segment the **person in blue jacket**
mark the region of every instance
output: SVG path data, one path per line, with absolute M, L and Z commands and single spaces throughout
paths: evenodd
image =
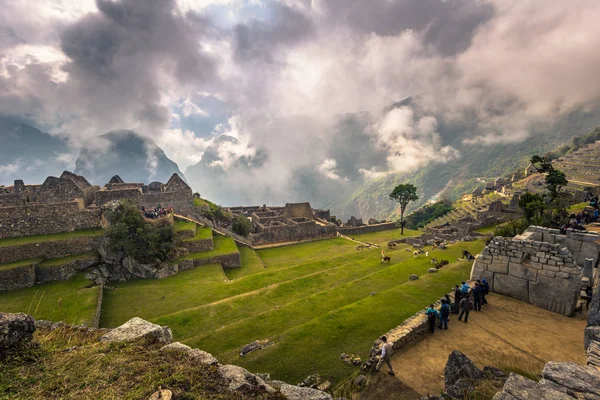
M 463 295 L 465 295 L 469 293 L 470 287 L 464 280 L 462 283 L 461 289 L 461 293 L 462 291 Z
M 435 309 L 433 304 L 432 303 L 426 311 L 426 313 L 428 320 L 429 326 L 431 333 L 434 333 L 436 321 L 439 315 L 438 311 L 436 310 Z
M 441 302 L 442 302 L 439 313 L 440 314 L 439 321 L 439 329 L 448 329 L 448 321 L 450 313 L 450 305 L 449 305 L 447 300 L 442 298 Z

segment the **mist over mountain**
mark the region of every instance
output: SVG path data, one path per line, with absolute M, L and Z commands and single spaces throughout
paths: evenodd
M 66 143 L 59 138 L 43 132 L 27 124 L 4 117 L 0 117 L 0 185 L 12 185 L 15 179 L 21 179 L 30 184 L 38 184 L 43 182 L 48 175 L 59 176 L 63 170 L 68 169 L 70 164 L 69 149 Z
M 76 161 L 75 173 L 84 176 L 93 184 L 102 185 L 106 184 L 112 176 L 118 175 L 126 182 L 140 182 L 149 183 L 153 181 L 166 182 L 173 173 L 177 173 L 185 179 L 177 164 L 168 158 L 160 147 L 152 140 L 129 130 L 117 130 L 103 134 L 83 147 Z

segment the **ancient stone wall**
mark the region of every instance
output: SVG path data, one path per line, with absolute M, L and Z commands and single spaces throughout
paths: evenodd
M 78 186 L 75 183 L 72 179 L 66 178 L 58 178 L 50 176 L 46 179 L 37 192 L 30 200 L 30 202 L 49 203 L 59 203 L 72 201 L 83 197 L 83 190 Z
M 97 298 L 96 309 L 93 322 L 93 328 L 97 329 L 100 327 L 103 298 L 104 285 L 100 285 L 99 293 Z
M 313 221 L 307 221 L 309 222 L 297 223 L 293 225 L 288 225 L 268 227 L 264 227 L 263 231 L 259 233 L 249 235 L 249 238 L 254 245 L 274 243 L 293 242 L 305 240 L 322 239 L 337 237 L 337 228 L 332 225 L 325 226 L 317 224 Z
M 212 237 L 208 239 L 196 240 L 184 241 L 180 244 L 185 248 L 190 252 L 197 252 L 208 251 L 213 250 L 213 242 Z
M 141 204 L 142 193 L 140 188 L 136 188 L 113 190 L 107 190 L 105 187 L 95 193 L 95 201 L 97 206 L 101 206 L 112 201 L 130 200 L 134 204 L 140 206 Z
M 78 260 L 60 265 L 46 266 L 35 265 L 35 269 L 36 283 L 43 283 L 66 280 L 70 279 L 77 272 L 85 269 L 95 263 L 96 260 L 91 259 L 89 260 Z
M 101 227 L 101 214 L 99 210 L 91 210 L 85 209 L 80 200 L 65 203 L 43 204 L 29 204 L 24 206 L 12 207 L 0 207 L 0 238 L 17 237 L 24 236 L 65 232 L 80 230 L 92 229 Z
M 202 259 L 186 260 L 179 262 L 178 267 L 179 271 L 187 270 L 204 265 L 220 263 L 224 268 L 239 268 L 242 266 L 241 261 L 241 257 L 240 253 L 230 253 L 232 254 L 218 255 L 213 257 Z
M 141 201 L 141 205 L 147 208 L 153 208 L 159 205 L 166 207 L 172 207 L 176 214 L 184 215 L 189 217 L 193 215 L 195 211 L 194 207 L 192 190 L 188 188 L 184 190 L 173 192 L 150 192 L 142 196 Z
M 560 234 L 560 230 L 534 226 L 530 226 L 522 236 L 528 239 L 546 242 L 552 244 L 556 244 L 562 247 L 567 247 L 574 257 L 577 263 L 580 267 L 584 266 L 586 257 L 594 260 L 592 265 L 597 266 L 600 252 L 600 235 L 595 232 L 583 232 L 578 230 L 568 229 L 565 234 Z
M 390 222 L 386 223 L 370 225 L 366 225 L 358 227 L 340 227 L 336 229 L 342 234 L 351 236 L 352 235 L 367 233 L 379 232 L 380 231 L 396 229 L 397 227 L 396 222 Z
M 0 247 L 0 264 L 8 263 L 26 259 L 43 258 L 56 258 L 63 257 L 68 255 L 84 253 L 95 249 L 95 244 L 99 237 L 85 236 L 46 242 L 33 243 L 5 246 Z
M 21 267 L 4 270 L 0 270 L 0 291 L 12 290 L 24 288 L 33 286 L 36 282 L 35 263 Z
M 565 247 L 555 244 L 531 240 L 526 237 L 518 236 L 513 238 L 495 237 L 476 259 L 473 265 L 471 273 L 471 279 L 485 279 L 489 282 L 491 291 L 518 299 L 560 314 L 571 315 L 574 310 L 579 294 L 582 275 L 582 268 L 578 266 L 570 251 Z
M 287 203 L 285 207 L 285 213 L 288 218 L 295 218 L 302 217 L 310 219 L 314 219 L 313 212 L 309 202 L 303 203 Z

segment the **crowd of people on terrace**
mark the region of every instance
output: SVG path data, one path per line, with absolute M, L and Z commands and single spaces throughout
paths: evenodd
M 172 207 L 163 207 L 159 204 L 158 206 L 152 209 L 146 209 L 143 205 L 142 208 L 141 208 L 145 218 L 154 219 L 156 219 L 164 217 L 172 213 L 173 211 Z

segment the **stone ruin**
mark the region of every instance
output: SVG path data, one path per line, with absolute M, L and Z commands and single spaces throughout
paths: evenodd
M 156 182 L 146 185 L 139 183 L 125 183 L 117 175 L 104 187 L 93 186 L 83 177 L 66 171 L 58 178 L 50 176 L 40 185 L 25 185 L 22 180 L 16 180 L 13 186 L 0 188 L 0 238 L 27 236 L 100 228 L 102 225 L 101 206 L 111 201 L 127 199 L 133 201 L 135 205 L 153 208 L 159 205 L 171 207 L 178 213 L 188 216 L 193 214 L 193 198 L 191 188 L 175 173 L 166 184 Z
M 249 219 L 252 223 L 255 231 L 247 236 L 253 245 L 290 242 L 306 240 L 332 238 L 337 236 L 336 226 L 321 217 L 330 215 L 329 211 L 313 210 L 309 202 L 303 203 L 288 203 L 283 207 L 262 206 L 236 207 L 228 208 L 234 217 L 243 216 Z
M 575 309 L 582 283 L 582 278 L 592 279 L 593 269 L 597 263 L 600 250 L 600 236 L 592 233 L 581 233 L 570 230 L 564 235 L 557 230 L 532 226 L 524 234 L 509 238 L 495 237 L 474 262 L 471 273 L 471 279 L 488 279 L 491 291 L 519 299 L 560 314 L 571 315 Z

